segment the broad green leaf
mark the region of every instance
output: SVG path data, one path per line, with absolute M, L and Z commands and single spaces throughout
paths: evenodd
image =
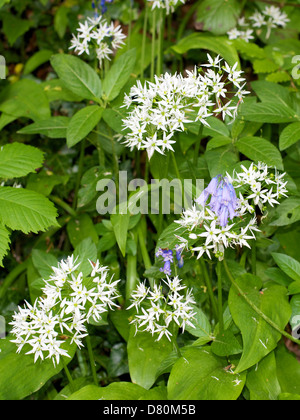
M 68 89 L 67 88 L 63 80 L 56 78 L 58 79 L 54 79 L 40 83 L 43 90 L 49 101 L 50 102 L 58 101 L 75 102 L 81 102 L 84 98 L 80 96 L 75 94 Z
M 112 214 L 110 218 L 118 245 L 123 256 L 125 256 L 126 252 L 127 236 L 130 218 L 130 214 L 129 211 L 125 214 L 118 213 L 116 214 Z
M 237 161 L 237 157 L 231 145 L 217 148 L 212 150 L 207 150 L 204 155 L 208 166 L 211 178 L 212 178 L 220 174 L 223 175 L 232 168 Z
M 292 329 L 293 330 L 299 326 L 300 324 L 300 294 L 295 294 L 291 299 L 290 303 L 292 311 L 290 322 L 290 325 Z
M 251 86 L 259 98 L 262 102 L 266 101 L 267 102 L 275 102 L 284 106 L 292 107 L 293 104 L 291 95 L 288 88 L 282 86 L 275 83 L 264 81 L 255 81 L 251 83 Z
M 263 48 L 259 47 L 257 44 L 248 42 L 242 39 L 237 39 L 233 41 L 233 43 L 236 48 L 241 54 L 249 59 L 257 58 L 258 59 L 263 59 L 267 56 Z
M 19 134 L 39 134 L 44 135 L 50 138 L 67 138 L 67 128 L 70 122 L 70 118 L 61 116 L 51 117 L 50 119 L 38 121 L 25 127 L 18 131 Z
M 96 245 L 98 241 L 98 235 L 95 229 L 95 227 L 91 218 L 88 213 L 84 213 L 75 218 L 76 219 L 71 219 L 67 225 L 67 230 L 70 241 L 73 247 L 75 248 L 80 245 L 83 240 L 87 238 L 91 238 Z
M 52 273 L 53 273 L 53 268 L 51 267 L 56 267 L 58 266 L 58 262 L 56 258 L 53 254 L 40 250 L 36 249 L 35 248 L 32 252 L 32 261 L 35 268 L 38 272 L 43 280 L 48 280 Z
M 282 151 L 288 148 L 300 140 L 300 122 L 298 123 L 293 123 L 284 128 L 280 135 L 279 146 L 280 150 Z
M 39 51 L 30 57 L 26 63 L 24 69 L 24 74 L 26 75 L 31 73 L 44 63 L 48 62 L 53 54 L 53 51 L 44 49 Z
M 300 394 L 300 366 L 299 362 L 294 354 L 288 351 L 286 347 L 282 344 L 275 350 L 277 369 L 277 375 L 281 389 L 281 393 Z
M 203 31 L 209 31 L 217 35 L 225 34 L 231 29 L 235 27 L 237 23 L 237 19 L 239 18 L 242 6 L 240 2 L 236 0 L 204 0 L 198 8 L 197 13 L 197 22 L 204 24 Z
M 33 21 L 22 19 L 16 16 L 12 13 L 3 13 L 1 17 L 1 19 L 3 23 L 3 31 L 11 47 L 12 47 L 17 40 L 17 39 L 28 31 L 33 25 Z
M 69 179 L 69 175 L 56 175 L 50 171 L 44 172 L 46 171 L 42 171 L 36 174 L 30 174 L 27 183 L 26 188 L 30 190 L 35 191 L 46 196 L 50 195 L 54 187 L 61 184 L 66 185 Z
M 1 99 L 0 110 L 5 113 L 16 119 L 20 117 L 25 117 L 36 121 L 50 118 L 50 112 L 49 103 L 46 95 L 41 86 L 33 80 L 23 79 L 9 86 L 1 92 Z
M 106 387 L 97 387 L 94 385 L 89 385 L 76 392 L 69 397 L 69 400 L 102 400 L 106 401 L 111 400 L 119 401 L 132 400 L 137 400 L 141 398 L 147 391 L 141 387 L 135 384 L 127 382 L 116 382 L 111 384 Z M 111 413 L 103 411 L 104 414 L 109 414 Z M 108 410 L 110 406 L 108 404 L 107 408 Z M 130 414 L 128 410 L 128 415 Z
M 265 101 L 260 103 L 246 103 L 242 104 L 240 108 L 239 115 L 243 118 L 248 121 L 266 123 L 273 123 L 277 124 L 282 123 L 287 123 L 297 121 L 300 119 L 296 112 L 292 108 L 277 102 Z
M 44 159 L 43 152 L 36 148 L 31 146 L 22 144 L 23 143 L 13 142 L 15 143 L 4 145 L 0 150 L 0 178 L 5 179 L 9 179 L 23 177 L 41 167 Z
M 3 267 L 3 259 L 5 255 L 6 255 L 9 248 L 10 240 L 10 234 L 6 228 L 2 225 L 0 223 L 0 266 Z
M 291 197 L 281 202 L 280 206 L 277 207 L 274 212 L 274 216 L 270 225 L 273 226 L 288 226 L 300 220 L 300 199 L 295 197 Z
M 46 360 L 42 361 L 39 359 L 35 364 L 33 355 L 25 355 L 24 350 L 20 354 L 16 354 L 17 346 L 9 341 L 14 336 L 8 336 L 6 339 L 0 340 L 0 400 L 20 400 L 36 392 L 50 379 L 59 373 L 63 368 L 62 360 L 55 368 L 51 360 Z M 72 358 L 75 352 L 76 345 L 70 346 L 67 342 L 63 346 Z M 70 358 L 64 357 L 64 361 L 67 365 L 71 360 Z
M 84 239 L 75 249 L 73 254 L 76 259 L 78 256 L 78 264 L 80 261 L 80 265 L 78 269 L 82 272 L 84 276 L 86 276 L 90 274 L 92 270 L 92 267 L 89 261 L 96 263 L 97 257 L 97 248 L 91 237 L 87 237 L 89 238 Z
M 189 349 L 184 352 L 184 356 L 179 359 L 172 368 L 168 383 L 168 400 L 237 400 L 243 389 L 246 378 L 246 374 L 235 374 L 225 369 L 228 365 L 226 358 L 219 358 L 212 353 L 208 346 L 203 348 L 197 348 Z
M 231 138 L 220 135 L 220 136 L 213 137 L 208 143 L 206 149 L 207 151 L 210 150 L 225 146 L 232 144 L 232 140 Z
M 73 147 L 83 139 L 93 130 L 100 120 L 102 116 L 103 109 L 96 105 L 92 105 L 82 109 L 73 116 L 68 126 L 67 131 L 67 143 L 69 148 Z
M 51 62 L 54 69 L 67 88 L 68 89 L 75 94 L 85 99 L 93 100 L 99 102 L 102 95 L 102 88 L 101 81 L 96 72 L 86 63 L 79 58 L 75 56 L 64 54 L 57 54 L 52 57 Z
M 106 108 L 103 112 L 103 119 L 109 127 L 119 134 L 124 134 L 124 128 L 122 120 L 126 118 L 126 114 L 123 109 L 115 107 L 113 108 Z
M 240 343 L 233 333 L 229 330 L 225 330 L 223 333 L 219 333 L 215 339 L 214 340 L 211 347 L 212 352 L 218 356 L 224 357 L 227 356 L 234 355 L 242 353 L 242 347 Z
M 193 312 L 196 312 L 195 318 L 193 320 L 193 324 L 196 328 L 193 328 L 187 325 L 186 330 L 191 334 L 196 337 L 198 337 L 197 344 L 200 345 L 206 344 L 212 340 L 211 333 L 211 327 L 210 323 L 205 314 L 201 309 L 195 306 L 193 306 Z
M 44 231 L 52 226 L 56 226 L 58 225 L 56 220 L 57 212 L 52 202 L 42 195 L 29 190 L 9 187 L 2 187 L 0 190 L 0 221 L 5 225 L 14 230 L 20 230 L 26 234 L 30 232 L 37 233 L 40 231 Z
M 135 66 L 136 58 L 136 49 L 131 49 L 117 58 L 112 66 L 107 73 L 103 82 L 103 96 L 105 100 L 111 101 L 115 99 L 119 94 L 121 90 L 127 82 Z
M 283 170 L 283 164 L 281 155 L 277 148 L 273 144 L 266 140 L 260 137 L 248 137 L 239 138 L 235 144 L 239 151 L 244 155 L 255 162 L 259 162 L 260 161 L 264 162 L 269 166 L 275 167 L 278 169 Z
M 287 255 L 278 253 L 272 253 L 272 257 L 273 257 L 276 263 L 284 273 L 285 273 L 294 280 L 300 282 L 300 264 L 298 261 Z
M 179 41 L 179 43 L 171 47 L 173 51 L 179 54 L 183 54 L 191 50 L 195 49 L 204 50 L 208 50 L 220 55 L 232 66 L 237 62 L 240 67 L 240 62 L 238 54 L 236 50 L 232 44 L 227 37 L 216 37 L 205 34 L 199 33 L 194 33 Z
M 131 325 L 130 334 L 128 342 L 128 355 L 129 369 L 132 382 L 141 386 L 147 389 L 150 389 L 156 380 L 156 372 L 160 366 L 161 362 L 172 352 L 173 346 L 165 336 L 160 341 L 156 341 L 156 337 L 152 337 L 151 333 L 139 332 L 135 335 L 135 326 Z
M 250 400 L 276 400 L 281 392 L 280 385 L 277 378 L 277 370 L 275 357 L 274 352 L 272 352 L 262 360 L 254 367 L 253 367 L 248 371 L 246 385 L 250 392 Z
M 251 367 L 261 360 L 275 348 L 282 335 L 271 326 L 250 306 L 239 292 L 233 284 L 230 290 L 228 304 L 234 321 L 241 331 L 243 342 L 243 353 L 235 372 L 241 372 Z M 291 309 L 287 299 L 287 292 L 285 287 L 268 283 L 264 289 L 261 280 L 257 277 L 250 274 L 244 274 L 236 279 L 238 286 L 252 303 L 265 315 L 270 319 L 280 328 L 284 330 L 290 318 Z

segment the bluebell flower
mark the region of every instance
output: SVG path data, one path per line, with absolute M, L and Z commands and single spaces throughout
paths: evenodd
M 237 215 L 236 210 L 238 206 L 238 201 L 235 190 L 233 186 L 229 181 L 227 177 L 222 177 L 220 174 L 212 179 L 208 186 L 202 193 L 196 201 L 199 204 L 204 207 L 206 205 L 209 198 L 211 196 L 209 206 L 212 211 L 218 215 L 219 219 L 219 224 L 223 227 L 227 227 L 229 219 L 233 219 Z
M 106 3 L 111 3 L 115 0 L 101 0 L 96 3 L 95 0 L 92 0 L 92 7 L 94 11 L 95 15 L 95 17 L 99 17 L 99 15 L 98 10 L 101 9 L 101 13 L 102 15 L 106 13 L 107 9 Z
M 171 265 L 174 261 L 174 259 L 173 250 L 166 249 L 162 249 L 160 248 L 156 254 L 156 257 L 163 257 L 164 262 L 164 266 L 160 269 L 160 271 L 167 275 L 171 275 Z M 177 245 L 175 250 L 176 254 L 176 258 L 178 262 L 178 268 L 182 268 L 184 264 L 184 262 L 182 254 L 182 250 L 183 249 L 178 246 Z

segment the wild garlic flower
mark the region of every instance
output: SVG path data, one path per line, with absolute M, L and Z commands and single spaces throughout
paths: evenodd
M 27 302 L 24 308 L 19 307 L 19 311 L 14 314 L 11 324 L 13 327 L 11 333 L 16 337 L 12 341 L 18 345 L 17 353 L 20 353 L 24 346 L 26 354 L 34 354 L 34 363 L 39 359 L 51 359 L 54 365 L 59 363 L 62 356 L 70 357 L 64 346 L 65 342 L 75 343 L 80 349 L 83 345 L 82 339 L 87 335 L 86 325 L 92 319 L 96 322 L 102 319 L 102 314 L 116 306 L 115 300 L 118 296 L 117 291 L 118 281 L 109 280 L 108 268 L 100 266 L 99 261 L 91 264 L 91 274 L 87 277 L 79 270 L 80 262 L 72 256 L 60 262 L 57 267 L 53 267 L 53 273 L 45 283 L 42 296 L 38 298 L 32 306 Z
M 214 59 L 208 54 L 208 63 L 199 68 L 195 67 L 193 71 L 187 71 L 187 78 L 179 74 L 171 75 L 167 73 L 159 77 L 155 75 L 155 83 L 147 82 L 143 85 L 139 80 L 131 89 L 129 95 L 125 95 L 124 106 L 130 109 L 127 118 L 123 120 L 124 128 L 127 133 L 125 143 L 130 149 L 146 150 L 150 160 L 155 151 L 163 155 L 166 151 L 174 151 L 172 144 L 176 143 L 175 134 L 186 130 L 189 123 L 196 122 L 209 126 L 208 117 L 215 115 L 221 115 L 224 120 L 226 116 L 234 120 L 239 104 L 248 92 L 244 90 L 245 80 L 242 76 L 243 72 L 237 69 L 237 62 L 232 68 L 218 56 Z
M 89 18 L 83 23 L 79 23 L 78 33 L 76 37 L 73 33 L 73 38 L 71 41 L 71 47 L 68 49 L 73 49 L 80 55 L 84 53 L 90 55 L 91 50 L 95 50 L 99 63 L 99 67 L 102 67 L 102 63 L 106 59 L 110 60 L 110 57 L 116 49 L 120 48 L 120 46 L 124 44 L 123 40 L 127 37 L 123 33 L 120 25 L 116 27 L 113 22 L 110 24 L 101 16 L 93 18 Z
M 132 303 L 127 309 L 136 308 L 137 313 L 131 323 L 135 325 L 136 329 L 136 333 L 145 331 L 150 332 L 152 336 L 157 335 L 157 342 L 165 335 L 170 342 L 172 336 L 171 327 L 173 322 L 184 331 L 186 325 L 195 328 L 193 321 L 196 314 L 192 307 L 195 303 L 191 290 L 187 290 L 186 286 L 183 285 L 181 280 L 177 277 L 172 279 L 167 275 L 167 280 L 162 281 L 164 282 L 154 286 L 153 291 L 149 288 L 146 288 L 145 284 L 140 284 L 132 295 L 131 299 Z M 167 290 L 164 290 L 164 283 L 167 287 Z
M 185 2 L 185 0 L 147 0 L 147 1 L 152 3 L 152 10 L 156 9 L 154 8 L 162 9 L 166 9 L 166 13 L 167 15 L 174 12 L 177 5 L 186 3 Z
M 245 166 L 241 165 L 241 172 L 234 172 L 233 176 L 231 177 L 227 174 L 233 184 L 235 189 L 241 188 L 244 190 L 243 195 L 239 192 L 239 200 L 240 214 L 251 211 L 254 213 L 254 207 L 257 205 L 263 214 L 266 210 L 268 204 L 272 207 L 277 204 L 280 204 L 278 200 L 283 197 L 287 197 L 288 190 L 286 188 L 288 182 L 284 180 L 285 173 L 280 173 L 276 168 L 274 169 L 269 168 L 265 163 L 260 162 L 257 164 L 252 163 L 248 169 Z
M 232 29 L 227 33 L 230 40 L 239 39 L 237 38 L 243 39 L 247 42 L 251 41 L 255 37 L 253 35 L 255 29 L 259 29 L 265 27 L 267 28 L 266 39 L 270 37 L 272 29 L 280 27 L 284 28 L 290 20 L 285 12 L 282 12 L 280 8 L 275 6 L 268 6 L 261 12 L 256 10 L 254 14 L 250 16 L 248 21 L 244 18 L 239 19 L 237 27 Z
M 265 164 L 260 162 L 256 165 L 252 163 L 249 169 L 241 164 L 241 172 L 235 172 L 232 177 L 228 173 L 226 177 L 216 176 L 196 201 L 200 206 L 200 208 L 195 205 L 183 212 L 181 219 L 176 221 L 183 230 L 182 236 L 177 236 L 181 246 L 185 249 L 197 253 L 199 259 L 205 254 L 211 259 L 213 254 L 221 261 L 224 257 L 225 248 L 238 246 L 251 248 L 249 241 L 256 239 L 255 233 L 260 231 L 257 224 L 256 205 L 264 217 L 269 204 L 272 208 L 276 204 L 280 204 L 278 200 L 287 193 L 286 187 L 287 183 L 284 179 L 284 174 L 280 174 L 276 169 L 272 170 Z

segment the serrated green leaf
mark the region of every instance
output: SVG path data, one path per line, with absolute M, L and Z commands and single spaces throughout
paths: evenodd
M 44 159 L 43 152 L 36 148 L 28 145 L 25 145 L 21 143 L 15 142 L 15 143 L 4 145 L 0 150 L 0 178 L 5 179 L 9 179 L 23 177 L 41 167 Z
M 3 259 L 5 255 L 6 255 L 9 248 L 10 240 L 10 234 L 8 230 L 4 226 L 0 224 L 0 266 L 3 267 Z
M 53 203 L 43 196 L 35 192 L 20 188 L 4 187 L 0 187 L 0 219 L 1 223 L 14 230 L 20 230 L 27 234 L 30 232 L 37 233 L 40 231 L 44 231 L 52 226 L 58 226 L 56 219 L 57 213 Z

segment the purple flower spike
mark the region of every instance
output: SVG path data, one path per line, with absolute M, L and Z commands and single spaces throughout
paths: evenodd
M 209 203 L 209 206 L 212 211 L 218 215 L 219 219 L 219 223 L 222 227 L 226 227 L 228 223 L 229 217 L 231 220 L 237 215 L 236 212 L 238 202 L 235 190 L 231 183 L 229 182 L 227 178 L 219 175 L 212 179 L 207 188 L 203 191 L 201 195 L 196 201 L 199 204 L 203 206 L 207 203 L 210 195 L 211 199 Z

